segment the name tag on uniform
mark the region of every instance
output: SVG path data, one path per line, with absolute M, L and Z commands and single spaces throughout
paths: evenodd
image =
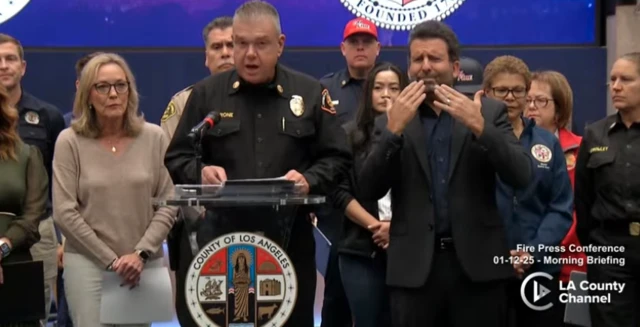
M 339 100 L 334 100 L 333 99 L 332 104 L 335 106 L 339 105 Z

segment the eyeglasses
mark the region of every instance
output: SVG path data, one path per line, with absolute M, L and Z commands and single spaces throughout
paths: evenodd
M 492 88 L 492 93 L 497 97 L 502 98 L 506 98 L 510 92 L 513 96 L 513 97 L 517 99 L 525 97 L 528 91 L 524 88 L 517 88 L 513 89 L 505 88 Z
M 112 87 L 115 89 L 116 93 L 121 94 L 126 93 L 129 89 L 129 83 L 127 82 L 118 82 L 114 84 L 106 83 L 99 83 L 94 85 L 94 87 L 98 93 L 102 94 L 106 94 L 105 95 L 110 93 Z
M 548 104 L 549 102 L 553 100 L 554 99 L 544 98 L 537 98 L 533 99 L 527 99 L 526 101 L 529 106 L 533 103 L 537 108 L 545 108 Z

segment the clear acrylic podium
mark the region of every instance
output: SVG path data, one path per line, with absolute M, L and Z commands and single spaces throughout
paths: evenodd
M 313 195 L 302 195 L 299 191 L 300 185 L 272 184 L 256 182 L 252 180 L 243 180 L 238 183 L 228 183 L 216 185 L 175 185 L 175 197 L 166 199 L 153 199 L 156 205 L 184 206 L 195 207 L 208 207 L 271 206 L 304 205 L 316 205 L 324 203 L 327 199 L 323 196 Z
M 184 289 L 189 313 L 198 326 L 205 327 L 283 326 L 292 314 L 297 299 L 299 282 L 293 263 L 287 253 L 288 241 L 295 220 L 302 218 L 302 214 L 294 207 L 318 205 L 325 202 L 325 196 L 301 194 L 300 186 L 280 178 L 255 180 L 231 180 L 219 185 L 176 185 L 174 197 L 166 199 L 154 199 L 154 204 L 177 206 L 195 213 L 198 217 L 204 206 L 207 210 L 207 218 L 199 219 L 198 235 L 203 235 L 188 271 Z M 189 225 L 188 218 L 184 217 L 185 223 Z

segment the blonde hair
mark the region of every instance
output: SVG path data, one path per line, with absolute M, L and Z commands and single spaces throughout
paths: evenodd
M 139 96 L 134 75 L 125 60 L 120 56 L 114 53 L 104 53 L 96 56 L 89 60 L 83 69 L 79 79 L 78 87 L 74 101 L 73 110 L 74 119 L 71 125 L 72 129 L 77 133 L 85 137 L 96 138 L 100 136 L 100 127 L 98 123 L 95 110 L 90 102 L 90 95 L 95 84 L 99 69 L 103 66 L 109 64 L 116 64 L 125 72 L 126 79 L 129 84 L 128 97 L 123 128 L 127 136 L 136 136 L 141 131 L 145 121 L 138 113 L 139 109 Z
M 536 81 L 548 85 L 550 89 L 551 96 L 555 105 L 556 123 L 557 127 L 566 128 L 569 124 L 571 120 L 573 109 L 573 93 L 570 84 L 564 75 L 556 71 L 542 71 L 540 72 L 534 72 L 532 76 L 532 81 Z
M 7 90 L 0 84 L 0 160 L 6 160 L 8 159 L 17 160 L 17 147 L 20 141 L 20 140 L 17 130 L 18 114 L 17 110 L 9 105 L 9 100 Z

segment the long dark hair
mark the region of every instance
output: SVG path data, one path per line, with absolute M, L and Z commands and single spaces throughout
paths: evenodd
M 374 126 L 375 119 L 380 113 L 376 112 L 373 107 L 372 95 L 376 77 L 380 72 L 387 71 L 392 71 L 398 76 L 401 90 L 405 88 L 408 84 L 408 76 L 397 66 L 387 62 L 381 62 L 374 67 L 368 75 L 364 83 L 362 97 L 356 114 L 355 127 L 351 132 L 349 136 L 351 143 L 353 147 L 354 153 L 359 152 L 366 151 L 369 147 L 371 136 Z

